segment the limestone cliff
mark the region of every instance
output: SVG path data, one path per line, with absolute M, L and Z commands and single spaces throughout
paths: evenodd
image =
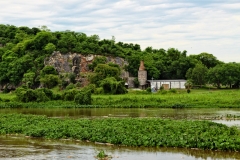
M 75 53 L 62 54 L 59 52 L 53 52 L 51 56 L 50 57 L 45 59 L 44 64 L 44 65 L 48 65 L 52 66 L 60 73 L 66 73 L 73 72 L 73 67 L 76 66 L 80 68 L 79 72 L 83 72 L 82 73 L 86 72 L 90 72 L 90 70 L 88 68 L 88 64 L 91 64 L 96 57 L 100 55 L 88 55 L 86 56 L 81 54 Z M 107 62 L 112 62 L 119 65 L 122 69 L 123 67 L 123 66 L 128 64 L 123 58 L 117 57 L 111 57 L 109 56 L 105 58 L 107 58 Z M 78 62 L 80 63 L 77 63 Z
M 67 73 L 76 73 L 76 75 L 80 75 L 80 73 L 83 73 L 92 72 L 88 67 L 89 63 L 90 65 L 96 57 L 101 56 L 99 55 L 84 55 L 77 53 L 73 53 L 61 54 L 60 52 L 56 51 L 54 52 L 53 52 L 51 56 L 45 59 L 44 64 L 45 65 L 49 65 L 54 67 L 60 74 Z M 129 64 L 123 58 L 117 57 L 107 56 L 107 63 L 110 62 L 117 64 L 123 69 L 124 66 Z M 121 74 L 121 77 L 126 80 L 126 82 L 130 87 L 133 86 L 132 78 L 130 78 L 128 72 L 127 72 L 123 70 Z

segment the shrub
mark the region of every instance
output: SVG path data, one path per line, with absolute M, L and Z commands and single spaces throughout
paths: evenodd
M 78 81 L 75 85 L 75 87 L 80 88 L 81 87 L 81 83 L 79 82 Z
M 66 90 L 74 89 L 75 87 L 76 86 L 72 83 L 70 83 L 66 88 Z
M 177 93 L 177 90 L 175 89 L 170 89 L 169 92 L 172 93 Z
M 151 88 L 149 87 L 145 90 L 150 93 L 151 93 Z
M 104 79 L 105 80 L 100 81 L 100 87 L 102 87 L 104 91 L 104 93 L 109 94 L 109 93 L 112 94 L 123 94 L 127 93 L 127 91 L 124 84 L 126 83 L 123 81 L 117 81 L 116 78 L 112 77 L 108 77 Z
M 84 90 L 90 90 L 92 94 L 93 92 L 94 94 L 96 87 L 96 85 L 94 84 L 90 84 L 81 89 Z
M 53 94 L 52 90 L 51 90 L 47 88 L 42 88 L 35 90 L 35 92 L 42 91 L 44 92 L 46 96 L 50 99 L 53 99 Z
M 74 100 L 75 95 L 79 92 L 79 91 L 75 89 L 70 89 L 72 90 L 68 90 L 63 93 L 62 98 L 63 100 L 70 101 Z
M 53 100 L 61 100 L 62 96 L 61 94 L 54 94 L 53 96 Z
M 76 82 L 75 78 L 76 80 L 76 74 L 74 73 L 70 73 L 68 76 L 69 80 L 71 83 L 75 83 Z
M 38 100 L 37 99 L 37 94 L 33 91 L 35 90 L 29 89 L 26 90 L 21 92 L 22 95 L 19 97 L 19 100 L 23 102 L 30 102 Z
M 160 88 L 160 91 L 164 90 L 164 87 L 162 85 Z
M 94 93 L 97 94 L 104 94 L 104 91 L 102 87 L 98 87 L 100 88 L 96 88 Z
M 167 94 L 168 92 L 169 91 L 163 90 L 161 92 L 161 90 L 157 93 L 163 94 Z
M 86 105 L 90 105 L 92 103 L 91 92 L 90 90 L 83 90 L 79 92 L 75 95 L 75 96 L 74 100 L 76 104 Z
M 51 99 L 49 98 L 48 98 L 46 94 L 45 94 L 43 90 L 35 90 L 36 98 L 37 98 L 36 101 L 39 102 L 43 102 L 48 101 Z
M 44 77 L 40 78 L 40 82 L 42 83 L 44 87 L 51 88 L 52 88 L 59 84 L 60 80 L 58 76 L 59 75 L 48 74 L 50 75 L 45 75 Z

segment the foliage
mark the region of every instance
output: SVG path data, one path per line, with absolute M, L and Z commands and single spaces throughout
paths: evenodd
M 96 57 L 92 63 L 93 64 L 89 64 L 88 66 L 90 70 L 94 70 L 95 68 L 95 66 L 96 68 L 98 64 L 106 64 L 107 60 L 106 57 L 101 57 L 103 56 L 99 57 Z
M 151 88 L 149 86 L 147 89 L 146 87 L 146 91 L 149 93 L 151 93 Z
M 91 105 L 92 101 L 91 95 L 91 91 L 89 90 L 82 90 L 80 91 L 75 95 L 74 100 L 76 104 L 85 105 Z
M 191 79 L 195 85 L 201 85 L 201 86 L 205 84 L 207 79 L 207 74 L 208 70 L 206 66 L 205 67 L 202 63 L 198 63 L 192 70 L 192 68 L 188 69 L 187 74 L 186 72 L 186 77 L 189 79 Z
M 184 84 L 185 88 L 190 90 L 191 89 L 193 85 L 192 80 L 188 79 L 190 80 L 186 80 L 188 81 Z
M 139 87 L 139 83 L 140 84 L 138 80 L 138 78 L 134 78 L 133 83 L 134 83 L 134 87 L 137 87 L 135 88 Z
M 170 89 L 169 92 L 172 93 L 177 93 L 177 90 L 175 89 Z
M 52 66 L 45 66 L 41 71 L 41 77 L 45 77 L 43 76 L 51 74 L 53 75 L 57 75 L 58 74 L 54 67 Z
M 227 63 L 225 64 L 221 64 L 214 67 L 210 69 L 209 68 L 208 76 L 209 82 L 214 84 L 217 85 L 218 88 L 220 88 L 220 85 L 228 85 L 231 89 L 234 84 L 236 88 L 239 88 L 240 72 L 240 63 Z
M 96 119 L 73 119 L 65 118 L 67 119 L 50 118 L 43 116 L 16 114 L 0 114 L 0 122 L 1 126 L 0 130 L 0 134 L 23 134 L 27 136 L 53 139 L 68 138 L 82 140 L 87 140 L 93 142 L 109 143 L 119 145 L 129 146 L 160 147 L 199 148 L 197 149 L 210 150 L 239 151 L 240 149 L 240 137 L 239 139 L 240 131 L 235 127 L 229 127 L 225 125 L 207 121 L 176 120 L 153 118 L 118 118 Z M 100 156 L 104 156 L 102 152 Z
M 75 87 L 76 86 L 72 83 L 70 83 L 66 88 L 66 90 L 74 89 Z
M 45 87 L 49 88 L 49 89 L 54 87 L 58 85 L 60 83 L 60 79 L 59 79 L 58 75 L 57 75 L 50 74 L 46 75 L 41 78 L 40 79 L 41 84 Z
M 52 91 L 46 88 L 42 88 L 34 90 L 33 89 L 29 89 L 21 87 L 20 87 L 16 89 L 15 94 L 16 92 L 16 97 L 18 101 L 26 103 L 29 102 L 45 102 L 51 100 L 53 100 L 55 96 Z
M 99 86 L 103 88 L 104 92 L 104 93 L 109 94 L 107 93 L 114 94 L 123 94 L 127 93 L 127 91 L 125 87 L 125 82 L 123 81 L 118 81 L 113 77 L 108 77 L 106 78 L 101 81 L 100 80 L 100 84 Z
M 62 95 L 62 99 L 66 101 L 73 101 L 76 94 L 78 94 L 79 91 L 75 89 L 72 89 L 64 91 L 64 93 Z
M 192 79 L 194 84 L 203 85 L 209 82 L 210 83 L 219 87 L 222 85 L 226 85 L 230 88 L 239 88 L 240 84 L 239 71 L 239 63 L 224 63 L 219 61 L 216 57 L 209 53 L 204 52 L 196 55 L 191 55 L 187 56 L 187 51 L 180 51 L 175 48 L 170 48 L 166 50 L 162 48 L 158 49 L 147 47 L 141 51 L 141 45 L 121 42 L 116 42 L 114 37 L 111 39 L 102 39 L 97 35 L 91 35 L 89 36 L 84 33 L 65 30 L 67 31 L 57 31 L 53 32 L 45 26 L 31 28 L 24 26 L 17 27 L 12 25 L 8 25 L 0 24 L 0 84 L 6 85 L 7 84 L 21 85 L 22 82 L 32 88 L 38 87 L 40 83 L 40 79 L 49 81 L 45 75 L 56 75 L 58 74 L 54 68 L 49 66 L 44 66 L 44 60 L 50 56 L 53 51 L 59 51 L 63 54 L 68 53 L 80 53 L 84 55 L 94 54 L 98 55 L 93 62 L 93 63 L 88 66 L 95 74 L 90 81 L 99 87 L 100 81 L 108 77 L 114 77 L 119 81 L 120 70 L 115 64 L 106 64 L 107 60 L 105 56 L 121 57 L 125 59 L 127 62 L 124 68 L 131 73 L 130 75 L 137 77 L 140 60 L 143 60 L 145 64 L 145 68 L 148 72 L 148 79 L 154 78 L 155 79 Z M 73 77 L 71 77 L 72 83 L 75 83 Z
M 32 87 L 34 83 L 35 73 L 33 72 L 27 72 L 29 73 L 25 73 L 23 76 L 22 82 L 25 83 L 30 89 Z

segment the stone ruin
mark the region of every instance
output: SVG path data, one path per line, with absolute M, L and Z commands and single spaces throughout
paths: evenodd
M 145 69 L 144 62 L 142 61 L 141 60 L 140 65 L 138 73 L 138 76 L 139 86 L 141 89 L 145 89 L 146 88 L 147 76 L 147 71 Z

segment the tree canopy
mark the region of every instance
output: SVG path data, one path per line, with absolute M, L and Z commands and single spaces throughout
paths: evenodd
M 132 75 L 136 77 L 138 73 L 138 69 L 140 64 L 140 60 L 144 61 L 146 69 L 148 73 L 148 79 L 154 78 L 155 79 L 191 79 L 193 83 L 203 85 L 208 82 L 213 83 L 220 87 L 220 85 L 239 86 L 239 63 L 224 63 L 218 60 L 216 57 L 209 53 L 204 52 L 196 55 L 187 55 L 187 50 L 181 51 L 175 48 L 170 48 L 166 50 L 162 48 L 158 49 L 155 49 L 150 46 L 142 50 L 140 45 L 131 43 L 117 42 L 115 38 L 107 39 L 102 39 L 97 35 L 91 35 L 89 36 L 84 33 L 66 30 L 67 31 L 58 31 L 52 32 L 45 26 L 38 28 L 34 27 L 30 28 L 26 26 L 17 27 L 12 25 L 8 25 L 0 24 L 0 84 L 13 84 L 17 85 L 29 82 L 33 86 L 41 82 L 47 85 L 46 82 L 53 78 L 57 85 L 58 78 L 55 76 L 58 74 L 49 68 L 44 68 L 44 59 L 52 54 L 53 51 L 59 51 L 63 54 L 68 53 L 79 53 L 84 55 L 93 54 L 105 56 L 111 56 L 124 58 L 129 63 L 125 68 Z M 106 78 L 105 82 L 111 82 L 113 85 L 115 80 L 108 77 L 114 77 L 117 82 L 120 71 L 116 67 L 109 65 L 99 63 L 105 63 L 107 59 L 101 58 L 100 58 L 89 66 L 89 68 L 96 73 L 102 73 L 105 75 L 96 74 L 98 79 L 104 80 Z M 48 84 L 50 88 L 53 84 Z M 97 85 L 104 84 L 99 82 Z

